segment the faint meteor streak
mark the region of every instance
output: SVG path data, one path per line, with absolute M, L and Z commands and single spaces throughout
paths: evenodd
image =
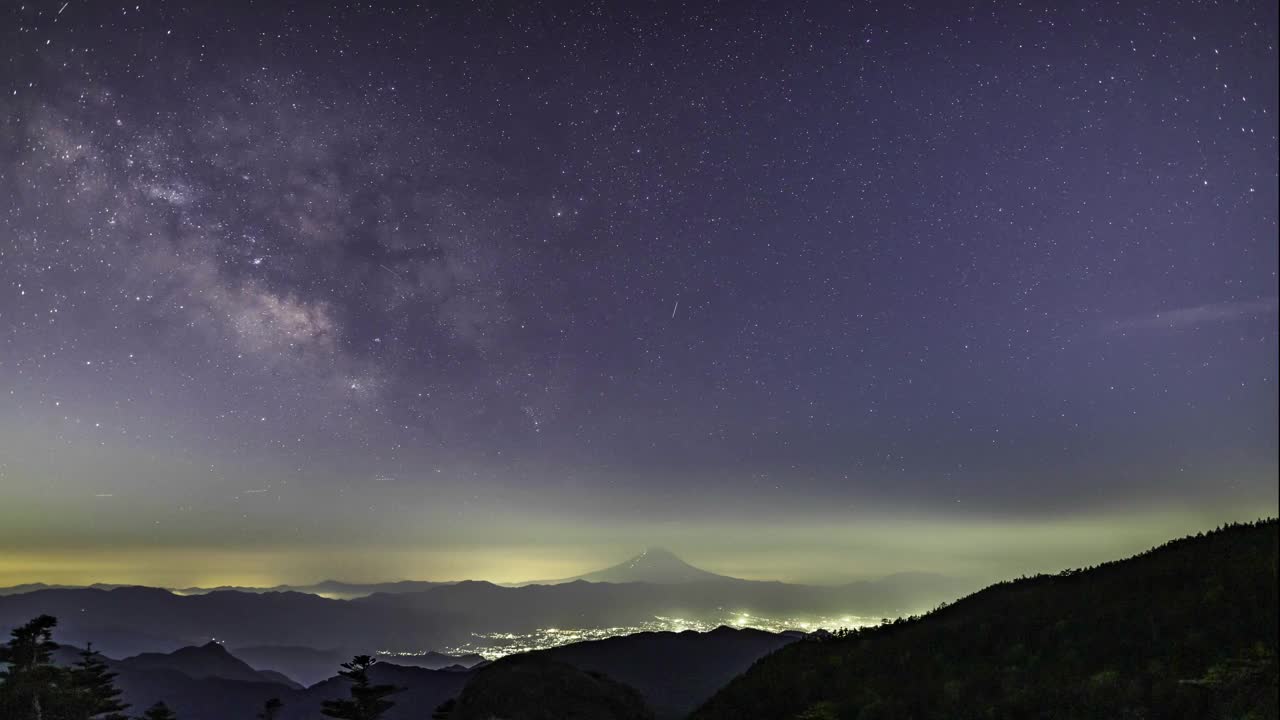
M 679 301 L 677 300 L 674 305 L 673 310 L 671 315 L 671 319 L 674 319 L 678 310 L 679 305 Z

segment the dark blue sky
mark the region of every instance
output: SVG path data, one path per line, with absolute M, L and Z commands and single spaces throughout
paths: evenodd
M 1151 537 L 1212 520 L 1275 514 L 1277 470 L 1277 13 L 1274 3 L 1081 3 L 1031 8 L 991 2 L 960 9 L 889 4 L 775 3 L 373 7 L 315 3 L 123 4 L 56 1 L 8 7 L 0 17 L 0 485 L 10 495 L 0 545 L 34 556 L 77 548 L 303 551 L 335 540 L 408 554 L 386 572 L 423 577 L 456 570 L 413 553 L 532 546 L 527 576 L 556 576 L 570 548 L 670 542 L 749 572 L 745 539 L 776 527 L 770 552 L 803 555 L 826 572 L 866 542 L 838 530 L 890 518 L 909 520 L 914 533 L 1025 522 L 1068 523 L 1109 513 L 1169 513 Z M 814 522 L 836 530 L 830 548 L 785 535 Z

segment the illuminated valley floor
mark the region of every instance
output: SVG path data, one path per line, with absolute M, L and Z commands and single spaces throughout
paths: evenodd
M 673 617 L 655 616 L 652 620 L 638 625 L 601 628 L 546 628 L 527 633 L 494 633 L 474 634 L 472 642 L 437 650 L 450 655 L 476 654 L 490 660 L 517 653 L 539 650 L 582 641 L 596 640 L 644 632 L 680 632 L 688 630 L 706 632 L 721 626 L 758 629 L 773 632 L 793 631 L 810 632 L 820 629 L 854 628 L 878 624 L 880 619 L 852 615 L 801 619 L 791 618 L 771 618 L 743 613 L 732 613 L 723 616 L 715 621 L 701 621 Z M 397 657 L 422 655 L 426 652 L 397 652 L 383 651 L 378 654 L 393 663 Z

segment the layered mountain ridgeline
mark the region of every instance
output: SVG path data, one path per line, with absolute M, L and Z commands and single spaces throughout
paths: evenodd
M 95 584 L 87 586 L 68 585 L 37 583 L 29 583 L 19 585 L 4 587 L 0 587 L 0 596 L 21 594 L 44 590 L 90 589 L 109 590 L 128 586 L 116 584 Z
M 465 582 L 424 592 L 373 596 L 348 602 L 299 593 L 250 594 L 230 591 L 183 597 L 158 589 L 126 588 L 111 590 L 46 590 L 0 597 L 0 629 L 15 627 L 32 617 L 47 613 L 61 618 L 60 634 L 69 644 L 82 645 L 92 642 L 108 655 L 119 657 L 146 652 L 167 652 L 189 645 L 200 645 L 214 639 L 231 647 L 290 646 L 332 648 L 376 648 L 406 653 L 473 642 L 473 633 L 530 632 L 543 628 L 611 628 L 643 625 L 662 615 L 718 624 L 731 612 L 744 611 L 779 618 L 858 614 L 880 616 L 902 607 L 896 598 L 859 593 L 845 595 L 838 589 L 733 581 L 673 585 L 585 583 L 507 588 L 481 582 Z M 412 658 L 401 658 L 403 664 L 416 664 Z
M 468 618 L 454 616 L 445 611 L 421 612 L 411 608 L 382 608 L 376 612 L 348 601 L 332 600 L 305 593 L 244 593 L 231 591 L 185 596 L 154 588 L 129 587 L 110 590 L 86 589 L 46 590 L 0 597 L 0 629 L 15 627 L 42 613 L 60 618 L 59 635 L 65 642 L 79 646 L 91 642 L 109 656 L 121 657 L 146 652 L 164 652 L 217 640 L 231 647 L 265 645 L 338 647 L 401 647 L 408 650 L 445 646 L 470 637 Z
M 247 586 L 234 586 L 161 588 L 180 595 L 195 595 L 231 591 L 256 594 L 293 592 L 311 594 L 334 599 L 351 599 L 379 593 L 419 592 L 441 586 L 453 584 L 453 582 L 415 581 L 399 581 L 375 583 L 354 583 L 332 580 L 326 580 L 317 583 L 302 585 L 279 585 L 267 587 Z M 0 588 L 0 596 L 26 593 L 41 590 L 100 589 L 109 590 L 136 586 L 125 584 L 94 583 L 90 585 L 78 585 L 29 583 Z
M 354 583 L 332 580 L 327 580 L 309 585 L 280 585 L 269 587 L 233 586 L 173 588 L 171 592 L 184 595 L 206 594 L 212 592 L 234 591 L 250 593 L 293 592 L 312 594 L 334 599 L 350 599 L 367 596 L 376 593 L 390 593 L 419 592 L 437 587 L 454 584 L 451 582 L 413 581 L 399 581 L 379 583 Z
M 883 615 L 932 606 L 975 588 L 968 581 L 930 573 L 901 573 L 883 578 L 836 585 L 807 585 L 732 578 L 695 567 L 664 548 L 653 547 L 614 566 L 576 577 L 511 587 L 472 580 L 416 593 L 375 593 L 356 601 L 367 605 L 447 613 L 455 618 L 480 619 L 491 632 L 524 632 L 549 626 L 576 628 L 642 624 L 658 615 L 715 623 L 735 611 L 778 619 L 812 618 L 816 616 Z
M 506 657 L 477 670 L 452 708 L 442 708 L 438 716 L 454 720 L 478 720 L 499 717 L 509 720 L 558 720 L 564 718 L 590 718 L 594 720 L 674 720 L 682 717 L 759 658 L 804 636 L 797 634 L 776 634 L 755 630 L 723 627 L 709 632 L 652 632 L 579 643 Z
M 553 711 L 585 707 L 612 707 L 619 717 L 630 717 L 634 709 L 661 720 L 680 718 L 759 658 L 802 637 L 798 634 L 777 635 L 759 631 L 722 628 L 711 632 L 648 633 L 575 644 L 507 658 L 475 668 L 429 669 L 379 662 L 367 669 L 370 682 L 402 689 L 388 697 L 396 704 L 382 716 L 383 720 L 419 720 L 446 701 L 457 698 L 470 681 L 489 666 L 519 664 L 523 669 L 515 675 L 529 686 L 514 697 L 541 697 L 551 717 L 571 717 Z M 352 686 L 348 679 L 335 676 L 337 662 L 328 670 L 327 679 L 305 688 L 274 671 L 256 669 L 215 642 L 166 653 L 148 653 L 120 660 L 98 656 L 120 693 L 119 699 L 137 713 L 161 700 L 183 720 L 219 720 L 236 717 L 252 717 L 273 697 L 283 704 L 275 716 L 278 720 L 319 720 L 322 702 L 345 697 Z M 493 688 L 507 688 L 511 681 L 504 669 L 472 688 L 470 708 L 490 708 L 510 702 L 509 693 L 492 698 Z M 57 668 L 71 668 L 82 656 L 77 648 L 64 646 L 50 650 L 47 667 L 27 677 L 56 678 Z M 0 713 L 7 720 L 24 717 L 30 705 L 21 703 L 17 714 Z M 13 698 L 0 676 L 0 706 Z M 48 689 L 46 707 L 54 707 L 61 691 Z
M 286 675 L 304 685 L 309 686 L 332 677 L 335 669 L 342 663 L 359 653 L 359 649 L 320 649 L 297 646 L 251 646 L 234 648 L 230 652 L 256 669 L 276 671 Z M 403 655 L 379 655 L 378 659 L 394 665 L 423 668 L 431 670 L 469 668 L 486 661 L 484 657 L 474 654 L 451 655 L 435 652 L 426 652 L 421 654 Z
M 113 669 L 122 672 L 165 670 L 176 671 L 195 679 L 214 678 L 260 683 L 264 682 L 277 684 L 300 690 L 302 685 L 279 671 L 256 669 L 233 655 L 218 643 L 211 642 L 201 646 L 184 647 L 171 653 L 145 653 L 110 663 Z
M 388 685 L 401 689 L 386 698 L 395 705 L 379 716 L 377 720 L 426 720 L 433 709 L 458 696 L 473 673 L 469 671 L 431 670 L 379 662 L 370 669 L 369 676 L 372 685 Z M 343 698 L 349 694 L 351 684 L 346 678 L 334 677 L 297 693 L 281 697 L 284 706 L 278 720 L 325 720 L 319 709 L 324 701 Z
M 93 643 L 108 655 L 123 656 L 146 652 L 165 652 L 215 639 L 232 647 L 312 647 L 337 649 L 340 657 L 350 657 L 346 648 L 378 648 L 398 653 L 468 644 L 476 633 L 529 633 L 544 628 L 649 628 L 657 617 L 678 618 L 712 626 L 729 620 L 733 612 L 768 618 L 771 630 L 823 617 L 896 615 L 958 596 L 968 584 L 936 575 L 906 574 L 836 586 L 813 586 L 733 579 L 697 569 L 666 551 L 651 550 L 592 576 L 616 581 L 643 578 L 653 582 L 588 582 L 581 579 L 561 584 L 508 587 L 478 581 L 438 584 L 392 583 L 369 595 L 343 601 L 301 592 L 220 590 L 190 594 L 140 587 L 62 589 L 50 588 L 0 596 L 0 628 L 13 627 L 44 612 L 61 618 L 60 635 L 71 644 Z M 309 587 L 314 590 L 353 592 L 381 587 L 328 583 Z M 395 660 L 402 664 L 424 664 L 410 655 Z
M 694 720 L 760 719 L 799 720 L 902 718 L 962 720 L 969 718 L 1160 718 L 1164 719 L 1277 718 L 1277 523 L 1275 519 L 1234 526 L 1172 542 L 1138 556 L 1092 568 L 998 584 L 930 614 L 825 641 L 795 643 L 759 661 L 693 715 Z
M 116 661 L 97 654 L 90 656 L 99 669 L 91 674 L 83 669 L 86 652 L 50 641 L 56 620 L 45 615 L 15 629 L 9 642 L 0 646 L 0 718 L 11 720 L 87 720 L 112 710 L 127 710 L 127 717 L 137 717 L 160 701 L 181 720 L 221 720 L 258 717 L 269 701 L 278 705 L 272 720 L 323 720 L 322 704 L 351 696 L 352 681 L 333 674 L 343 668 L 336 664 L 329 673 L 332 677 L 307 688 L 275 672 L 255 670 L 216 643 L 180 649 L 172 653 L 149 653 Z M 457 695 L 471 675 L 471 671 L 434 670 L 378 662 L 367 670 L 371 683 L 395 686 L 395 705 L 379 716 L 380 720 L 420 720 L 434 707 Z
M 580 628 L 632 626 L 652 621 L 658 615 L 718 624 L 737 611 L 776 619 L 895 615 L 914 608 L 931 607 L 968 589 L 963 583 L 935 576 L 894 576 L 883 580 L 858 582 L 837 586 L 811 586 L 772 582 L 738 580 L 730 578 L 663 584 L 640 582 L 618 583 L 575 581 L 560 584 L 505 587 L 482 581 L 466 581 L 420 593 L 376 594 L 351 602 L 384 611 L 409 609 L 429 615 L 439 613 L 453 617 L 466 628 L 482 632 L 526 632 L 545 627 Z

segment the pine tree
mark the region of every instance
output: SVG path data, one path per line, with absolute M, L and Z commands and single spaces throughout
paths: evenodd
M 0 672 L 0 678 L 11 678 L 50 662 L 52 652 L 58 649 L 59 645 L 52 641 L 52 632 L 57 623 L 57 618 L 47 615 L 42 615 L 11 631 L 11 640 L 5 645 L 0 647 L 0 662 L 10 665 L 6 672 Z
M 143 720 L 177 720 L 177 716 L 173 712 L 164 702 L 157 702 L 145 711 L 143 716 Z
M 121 692 L 113 683 L 116 673 L 110 672 L 106 663 L 98 653 L 90 645 L 80 653 L 81 660 L 70 670 L 70 696 L 69 701 L 73 708 L 72 716 L 78 719 L 89 720 L 126 720 L 126 716 L 120 713 L 129 706 L 119 700 Z
M 11 631 L 11 640 L 0 648 L 0 663 L 8 667 L 0 675 L 0 715 L 9 720 L 41 720 L 64 699 L 68 676 L 67 669 L 51 665 L 51 653 L 59 647 L 52 639 L 52 632 L 57 623 L 56 617 L 42 615 Z
M 395 705 L 385 697 L 405 689 L 388 684 L 374 685 L 369 682 L 368 671 L 377 661 L 372 657 L 365 655 L 354 656 L 351 662 L 342 664 L 343 670 L 338 673 L 353 683 L 350 689 L 351 699 L 322 701 L 322 715 L 343 720 L 379 720 L 387 710 Z
M 265 701 L 263 709 L 257 716 L 257 720 L 276 720 L 279 712 L 283 704 L 279 699 L 274 697 Z

